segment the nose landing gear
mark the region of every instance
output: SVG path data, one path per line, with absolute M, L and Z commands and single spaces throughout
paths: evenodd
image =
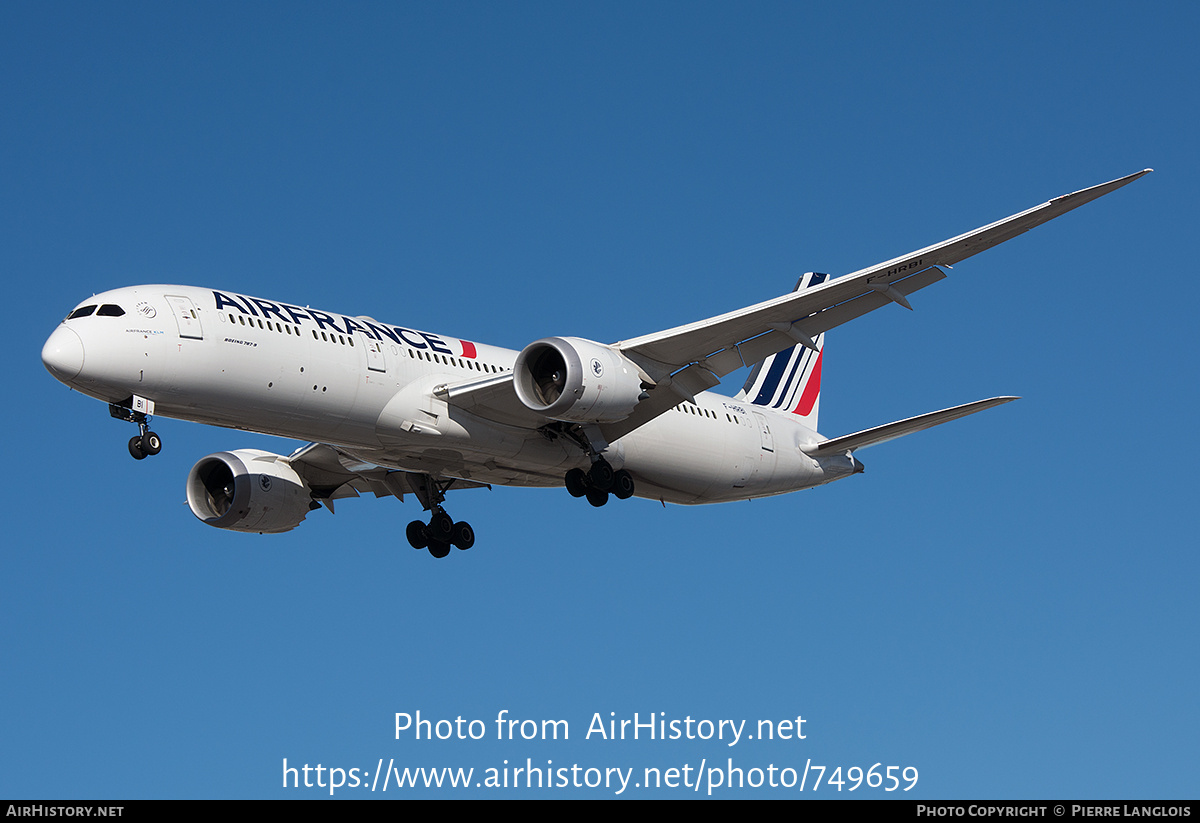
M 128 444 L 129 452 L 134 459 L 140 460 L 150 455 L 158 454 L 162 448 L 161 440 L 155 432 L 147 430 L 143 434 L 132 437 Z
M 135 423 L 139 426 L 140 434 L 130 439 L 128 443 L 128 449 L 131 456 L 137 460 L 141 460 L 148 456 L 158 454 L 162 448 L 161 438 L 154 432 L 149 429 L 149 415 L 117 404 L 109 404 L 110 415 L 117 419 Z

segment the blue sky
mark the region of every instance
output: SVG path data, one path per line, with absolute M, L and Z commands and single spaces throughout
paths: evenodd
M 322 797 L 328 790 L 281 788 L 282 764 L 351 768 L 533 765 L 592 768 L 697 767 L 916 766 L 921 779 L 907 797 L 1196 797 L 1197 704 L 1196 361 L 1192 339 L 1198 64 L 1193 40 L 1200 14 L 1188 4 L 641 4 L 7 4 L 0 5 L 0 251 L 7 293 L 9 477 L 0 568 L 0 797 Z M 552 333 L 613 342 L 782 294 L 807 269 L 841 274 L 951 236 L 1065 193 L 1149 167 L 1154 175 L 959 266 L 906 311 L 882 309 L 828 337 L 820 426 L 829 437 L 993 394 L 1021 394 L 1022 401 L 861 453 L 866 473 L 824 488 L 766 500 L 693 509 L 635 500 L 594 510 L 560 490 L 476 490 L 450 499 L 451 514 L 476 526 L 477 548 L 437 562 L 404 542 L 416 502 L 349 500 L 282 536 L 245 536 L 204 527 L 184 506 L 184 477 L 199 457 L 235 447 L 289 452 L 290 442 L 160 418 L 163 454 L 137 464 L 124 451 L 131 427 L 49 377 L 37 355 L 56 322 L 90 293 L 151 281 L 207 285 L 517 348 Z M 585 741 L 591 718 L 609 716 L 806 721 L 804 741 Z M 394 739 L 395 712 L 486 721 L 485 741 Z M 515 719 L 567 719 L 570 741 L 496 741 L 494 719 L 502 709 Z M 410 791 L 420 796 L 609 797 L 602 788 Z M 714 796 L 813 796 L 810 790 L 720 788 Z M 625 796 L 687 796 L 691 790 L 631 788 Z M 397 797 L 346 787 L 338 797 Z

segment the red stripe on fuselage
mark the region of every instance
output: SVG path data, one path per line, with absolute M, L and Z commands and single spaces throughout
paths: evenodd
M 823 349 L 818 357 L 808 381 L 804 389 L 798 404 L 792 412 L 805 417 L 810 414 L 820 392 L 821 371 L 823 354 Z

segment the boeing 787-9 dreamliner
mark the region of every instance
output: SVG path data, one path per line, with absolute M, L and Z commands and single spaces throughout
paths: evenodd
M 437 557 L 474 545 L 474 529 L 445 512 L 445 495 L 452 490 L 500 485 L 560 486 L 594 506 L 634 496 L 678 504 L 718 503 L 781 494 L 838 480 L 863 470 L 855 451 L 1014 400 L 997 396 L 829 439 L 817 431 L 824 333 L 868 312 L 893 304 L 909 309 L 911 294 L 946 277 L 942 270 L 1148 174 L 1146 170 L 1061 197 L 957 237 L 840 277 L 808 272 L 789 294 L 708 319 L 608 345 L 576 337 L 547 337 L 514 351 L 358 316 L 353 317 L 217 289 L 175 285 L 134 286 L 105 292 L 81 302 L 50 335 L 41 359 L 54 378 L 109 405 L 111 415 L 139 426 L 128 450 L 136 460 L 159 453 L 162 440 L 149 426 L 151 414 L 310 441 L 287 456 L 246 449 L 211 454 L 194 465 L 187 479 L 187 501 L 197 518 L 219 528 L 267 534 L 292 530 L 313 510 L 368 491 L 378 497 L 414 495 L 430 518 L 409 523 L 407 540 Z M 708 391 L 741 367 L 753 367 L 741 391 L 731 397 Z

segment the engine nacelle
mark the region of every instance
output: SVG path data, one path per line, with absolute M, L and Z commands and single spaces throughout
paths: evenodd
M 577 422 L 615 422 L 625 419 L 632 413 L 644 391 L 638 367 L 622 355 L 607 346 L 579 338 L 552 337 L 532 342 L 519 353 L 514 366 L 514 387 L 519 398 L 530 409 L 553 419 Z
M 303 521 L 312 507 L 313 500 L 310 489 L 282 456 L 259 450 L 248 449 L 213 454 L 203 458 L 191 469 L 187 481 L 187 497 L 189 506 L 194 515 L 205 523 L 219 528 L 251 533 L 277 533 L 289 531 Z

